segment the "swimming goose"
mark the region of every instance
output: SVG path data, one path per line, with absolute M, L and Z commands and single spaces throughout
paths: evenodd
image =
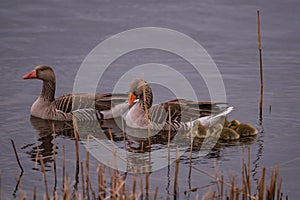
M 234 120 L 230 122 L 229 127 L 235 130 L 240 136 L 240 137 L 244 137 L 253 136 L 257 135 L 258 132 L 256 128 L 252 125 L 248 123 L 241 123 L 237 120 Z
M 140 99 L 136 104 L 132 106 L 126 115 L 125 119 L 127 126 L 134 128 L 144 129 L 148 129 L 148 125 L 151 130 L 162 130 L 169 131 L 167 130 L 176 131 L 182 129 L 186 130 L 191 128 L 195 120 L 199 120 L 204 126 L 208 124 L 216 117 L 223 116 L 229 113 L 232 109 L 232 107 L 226 108 L 219 107 L 217 103 L 205 102 L 196 102 L 188 100 L 182 99 L 177 99 L 173 100 L 153 106 L 152 107 L 153 96 L 152 91 L 149 84 L 142 79 L 134 79 L 131 84 L 129 88 L 130 93 L 128 103 L 129 107 L 136 99 Z
M 116 95 L 108 94 L 90 94 L 86 93 L 78 94 L 67 94 L 59 97 L 55 99 L 55 93 L 56 81 L 54 72 L 52 68 L 48 66 L 44 65 L 40 65 L 35 67 L 33 71 L 23 76 L 23 79 L 39 79 L 43 81 L 43 85 L 42 90 L 40 95 L 37 99 L 33 104 L 31 108 L 31 115 L 38 118 L 51 120 L 62 121 L 72 121 L 73 115 L 75 115 L 77 119 L 84 120 L 88 120 L 95 119 L 95 117 L 102 119 L 111 118 L 116 115 L 121 115 L 128 107 L 126 102 L 128 95 L 124 94 L 125 95 L 120 94 Z

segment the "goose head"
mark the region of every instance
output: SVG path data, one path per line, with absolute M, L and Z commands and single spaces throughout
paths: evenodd
M 55 80 L 55 75 L 53 69 L 51 67 L 44 65 L 39 65 L 35 67 L 31 72 L 27 74 L 22 77 L 24 79 L 39 79 L 44 81 L 48 81 Z
M 237 120 L 234 120 L 228 123 L 230 124 L 228 126 L 233 129 L 236 130 L 237 128 L 240 124 L 241 123 Z
M 138 102 L 144 102 L 144 93 L 146 96 L 145 100 L 148 107 L 151 107 L 152 103 L 152 92 L 150 87 L 147 82 L 142 79 L 137 78 L 133 80 L 129 87 L 129 96 L 128 105 L 131 106 L 134 102 L 137 99 L 141 100 Z
M 51 67 L 44 65 L 41 65 L 37 66 L 29 73 L 23 76 L 23 79 L 38 79 L 43 81 L 43 86 L 40 97 L 45 100 L 50 102 L 54 101 L 55 89 L 56 85 L 55 76 L 53 69 Z

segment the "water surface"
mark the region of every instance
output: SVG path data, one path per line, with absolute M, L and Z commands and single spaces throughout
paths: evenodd
M 213 164 L 216 157 L 218 169 L 226 174 L 240 175 L 240 163 L 243 145 L 251 147 L 252 179 L 257 180 L 262 168 L 266 166 L 268 178 L 275 165 L 280 164 L 280 175 L 283 179 L 282 191 L 293 200 L 300 196 L 299 187 L 300 174 L 299 147 L 300 110 L 299 105 L 300 71 L 299 2 L 292 0 L 285 2 L 277 1 L 273 2 L 225 1 L 202 2 L 198 1 L 146 1 L 115 2 L 105 1 L 74 2 L 68 1 L 47 1 L 43 2 L 31 0 L 26 2 L 10 1 L 1 1 L 0 6 L 0 19 L 1 51 L 0 62 L 2 74 L 0 81 L 1 86 L 0 147 L 1 192 L 2 199 L 15 199 L 13 195 L 19 171 L 10 141 L 14 139 L 24 171 L 21 181 L 23 192 L 31 198 L 34 185 L 38 186 L 38 191 L 44 191 L 40 167 L 35 164 L 36 143 L 40 148 L 46 161 L 49 185 L 53 185 L 53 145 L 56 145 L 58 172 L 61 176 L 62 145 L 65 147 L 67 168 L 73 184 L 75 171 L 75 146 L 73 138 L 68 131 L 64 131 L 53 141 L 51 132 L 40 127 L 41 122 L 31 121 L 29 113 L 30 107 L 41 91 L 41 82 L 36 80 L 30 81 L 21 79 L 22 75 L 31 71 L 34 66 L 44 63 L 51 66 L 55 69 L 57 80 L 57 96 L 71 92 L 77 71 L 86 55 L 98 44 L 110 36 L 129 29 L 150 26 L 169 28 L 179 31 L 193 38 L 205 48 L 215 61 L 222 75 L 229 104 L 235 106 L 235 111 L 230 115 L 230 119 L 236 119 L 254 124 L 261 133 L 251 142 L 240 142 L 230 145 L 223 145 L 207 157 L 197 157 L 197 150 L 193 164 L 214 174 Z M 99 84 L 97 92 L 109 92 L 122 74 L 133 67 L 144 63 L 155 62 L 172 66 L 189 79 L 194 88 L 198 88 L 197 94 L 200 99 L 209 100 L 207 89 L 201 77 L 195 76 L 189 63 L 174 55 L 153 50 L 145 50 L 131 53 L 120 58 L 112 64 Z M 181 157 L 179 173 L 179 198 L 194 199 L 196 192 L 184 193 L 190 187 L 200 187 L 208 184 L 212 179 L 200 173 L 194 172 L 190 183 L 187 179 L 189 160 L 189 156 L 187 152 Z M 264 108 L 262 126 L 259 125 L 258 108 L 259 81 L 256 14 L 258 8 L 261 12 L 264 73 Z M 159 186 L 159 197 L 163 198 L 172 193 L 174 165 L 154 172 L 150 176 L 151 189 Z M 155 87 L 155 102 L 169 101 L 169 95 L 163 87 Z M 97 160 L 90 159 L 91 177 L 96 174 Z M 83 162 L 86 148 L 80 144 L 80 155 Z M 209 188 L 197 190 L 201 197 Z

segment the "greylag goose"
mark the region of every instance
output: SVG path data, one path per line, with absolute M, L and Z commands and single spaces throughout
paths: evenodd
M 232 111 L 232 107 L 225 108 L 219 107 L 217 103 L 203 102 L 196 102 L 188 100 L 182 99 L 177 99 L 156 105 L 152 107 L 153 96 L 152 91 L 148 83 L 141 79 L 134 79 L 131 84 L 129 88 L 130 93 L 128 102 L 129 106 L 135 101 L 136 98 L 140 100 L 136 103 L 130 108 L 125 117 L 126 124 L 130 127 L 135 128 L 143 129 L 162 130 L 169 131 L 167 130 L 176 131 L 182 129 L 187 130 L 191 128 L 195 120 L 199 120 L 204 126 L 209 126 L 209 124 Z
M 240 136 L 240 137 L 244 137 L 253 136 L 257 135 L 258 132 L 256 128 L 252 125 L 248 123 L 241 123 L 237 120 L 234 120 L 230 122 L 229 127 L 235 130 Z
M 38 118 L 51 120 L 62 121 L 72 121 L 74 114 L 77 119 L 84 120 L 90 120 L 95 118 L 100 119 L 112 118 L 113 116 L 120 115 L 128 109 L 128 106 L 126 102 L 128 95 L 124 94 L 125 95 L 120 94 L 116 95 L 108 94 L 90 94 L 86 93 L 78 94 L 67 94 L 59 97 L 55 99 L 55 95 L 56 81 L 54 72 L 52 68 L 48 66 L 44 65 L 40 65 L 35 67 L 33 71 L 23 76 L 23 79 L 39 79 L 43 81 L 43 85 L 42 90 L 40 95 L 37 99 L 33 104 L 31 108 L 31 115 Z

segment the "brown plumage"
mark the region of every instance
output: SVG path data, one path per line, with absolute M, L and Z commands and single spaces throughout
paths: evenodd
M 148 83 L 141 79 L 134 79 L 131 84 L 129 88 L 130 95 L 128 100 L 129 105 L 134 102 L 135 99 L 140 99 L 129 111 L 126 116 L 126 122 L 129 127 L 136 128 L 147 129 L 150 125 L 150 129 L 161 130 L 169 130 L 174 131 L 183 128 L 191 128 L 192 124 L 190 122 L 198 118 L 214 114 L 220 113 L 226 109 L 219 106 L 219 104 L 208 102 L 198 102 L 182 99 L 175 99 L 167 102 L 152 106 L 153 96 L 152 91 Z

